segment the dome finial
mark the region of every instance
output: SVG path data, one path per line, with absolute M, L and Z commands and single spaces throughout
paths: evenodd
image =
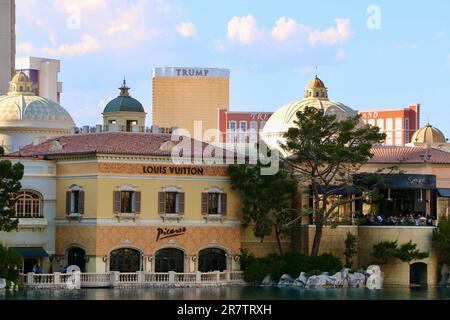
M 130 88 L 126 85 L 126 79 L 124 75 L 124 78 L 122 86 L 119 88 L 121 92 L 120 91 L 120 96 L 124 97 L 128 97 L 130 96 L 129 93 Z
M 318 66 L 315 66 L 315 78 L 318 79 Z

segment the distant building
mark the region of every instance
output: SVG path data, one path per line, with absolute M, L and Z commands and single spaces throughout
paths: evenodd
M 34 84 L 35 91 L 35 95 L 60 103 L 62 90 L 62 82 L 58 82 L 58 75 L 60 71 L 60 60 L 32 57 L 27 57 L 25 58 L 16 58 L 16 69 L 25 73 Z
M 403 146 L 410 142 L 413 135 L 420 127 L 420 104 L 415 104 L 403 109 L 374 110 L 370 111 L 360 111 L 363 121 L 374 126 L 378 126 L 382 132 L 386 133 L 387 136 L 384 145 L 391 146 Z
M 259 142 L 259 134 L 263 129 L 266 123 L 273 113 L 271 112 L 242 112 L 240 111 L 232 112 L 225 110 L 219 110 L 219 128 L 221 135 L 221 142 L 234 144 L 239 143 L 255 143 Z
M 8 91 L 10 81 L 15 72 L 15 44 L 16 40 L 15 33 L 15 0 L 0 0 L 0 95 L 5 95 Z
M 194 68 L 153 68 L 153 125 L 163 128 L 167 130 L 174 127 L 186 129 L 194 136 L 194 121 L 202 121 L 202 129 L 196 138 L 200 140 L 211 141 L 214 139 L 203 139 L 203 134 L 207 129 L 219 129 L 218 118 L 218 109 L 229 110 L 229 87 L 230 73 L 228 69 Z

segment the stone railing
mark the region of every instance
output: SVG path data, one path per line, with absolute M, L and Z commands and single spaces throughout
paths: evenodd
M 162 273 L 153 273 L 140 271 L 135 273 L 122 273 L 118 272 L 96 273 L 82 273 L 78 272 L 65 274 L 60 273 L 46 274 L 39 274 L 29 273 L 22 276 L 24 288 L 70 288 L 74 289 L 85 288 L 114 287 L 165 287 L 180 287 L 235 284 L 244 284 L 243 275 L 242 271 L 207 272 L 179 273 L 174 272 Z

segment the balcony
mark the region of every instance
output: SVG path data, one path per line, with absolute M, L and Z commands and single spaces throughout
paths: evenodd
M 125 213 L 119 212 L 121 213 L 115 213 L 116 218 L 120 221 L 124 220 L 125 221 L 131 221 L 135 222 L 139 215 L 138 213 Z
M 48 221 L 47 220 L 43 215 L 21 214 L 17 214 L 16 217 L 19 221 L 18 228 L 22 230 L 26 229 L 37 230 L 41 230 L 45 229 L 48 225 Z

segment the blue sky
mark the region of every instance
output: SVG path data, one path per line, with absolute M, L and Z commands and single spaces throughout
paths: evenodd
M 450 2 L 445 0 L 421 1 L 346 1 L 324 0 L 320 1 L 212 0 L 17 0 L 17 49 L 19 57 L 31 55 L 59 59 L 63 62 L 60 78 L 64 83 L 62 105 L 72 114 L 78 126 L 101 123 L 101 113 L 106 103 L 118 94 L 117 88 L 125 75 L 134 97 L 140 100 L 151 116 L 151 68 L 161 66 L 184 66 L 229 68 L 231 72 L 231 110 L 274 111 L 286 103 L 303 97 L 304 86 L 314 74 L 314 65 L 319 67 L 319 75 L 329 89 L 329 97 L 358 110 L 381 108 L 402 108 L 417 102 L 422 104 L 422 125 L 428 120 L 450 138 Z

